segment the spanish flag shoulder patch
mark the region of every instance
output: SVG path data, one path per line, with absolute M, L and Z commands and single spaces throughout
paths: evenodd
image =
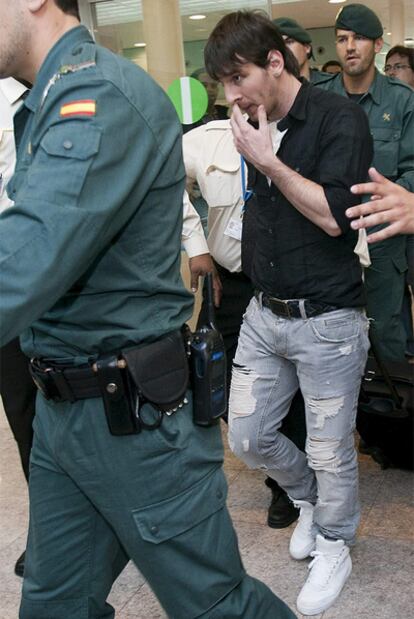
M 65 104 L 61 107 L 60 112 L 60 117 L 85 116 L 94 116 L 96 113 L 96 100 L 75 100 L 77 101 L 72 101 Z

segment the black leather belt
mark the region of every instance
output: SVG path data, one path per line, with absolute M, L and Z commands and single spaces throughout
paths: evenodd
M 45 360 L 31 359 L 30 364 L 30 373 L 35 384 L 44 397 L 56 401 L 68 401 L 73 402 L 77 400 L 97 397 L 101 397 L 97 375 L 92 366 L 80 366 L 74 367 L 52 364 L 48 364 Z
M 57 361 L 44 358 L 32 358 L 29 367 L 31 376 L 36 386 L 46 399 L 58 402 L 67 401 L 73 402 L 84 399 L 102 397 L 102 388 L 98 376 L 98 363 L 79 365 L 62 364 Z M 127 355 L 127 351 L 120 351 L 113 355 L 116 371 L 122 381 L 126 371 L 127 365 L 122 353 Z M 180 331 L 180 343 L 182 337 L 187 347 L 188 333 L 188 328 L 185 324 Z M 117 384 L 109 382 L 105 389 L 111 394 L 111 389 L 117 390 Z M 165 340 L 172 341 L 173 351 L 170 355 L 174 354 L 174 346 L 175 340 L 170 340 L 173 333 L 165 335 Z
M 306 299 L 283 300 L 266 294 L 258 290 L 255 290 L 254 294 L 259 303 L 271 310 L 273 314 L 287 318 L 309 318 L 327 312 L 334 311 L 340 308 L 336 306 L 330 305 L 324 303 L 316 302 Z

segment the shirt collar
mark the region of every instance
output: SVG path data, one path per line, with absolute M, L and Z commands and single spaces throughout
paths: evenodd
M 23 94 L 27 91 L 27 87 L 22 84 L 13 78 L 5 78 L 0 81 L 1 89 L 4 95 L 8 102 L 11 106 L 18 102 L 21 98 Z
M 308 81 L 303 78 L 300 78 L 301 86 L 291 108 L 286 116 L 278 122 L 277 126 L 280 131 L 283 131 L 287 129 L 291 126 L 292 120 L 296 120 L 301 121 L 306 119 L 307 106 L 311 85 Z
M 45 90 L 52 77 L 57 74 L 64 63 L 63 61 L 67 52 L 71 49 L 78 43 L 83 43 L 88 41 L 93 42 L 91 35 L 84 26 L 76 26 L 65 33 L 55 44 L 50 50 L 39 70 L 34 85 L 25 101 L 25 106 L 34 113 L 41 103 Z
M 217 130 L 226 131 L 231 130 L 231 124 L 230 119 L 226 119 L 224 120 L 219 120 L 209 121 L 205 126 L 205 131 L 207 132 Z
M 380 104 L 382 98 L 385 85 L 384 75 L 383 77 L 375 68 L 375 74 L 374 79 L 366 93 L 361 95 L 362 100 L 366 97 L 371 97 L 375 104 Z M 342 94 L 346 96 L 347 94 L 343 80 L 343 75 L 339 74 L 333 79 L 337 79 L 340 82 Z

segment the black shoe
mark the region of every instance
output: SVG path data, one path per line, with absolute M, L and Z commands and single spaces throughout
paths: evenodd
M 362 454 L 371 456 L 372 459 L 379 464 L 382 470 L 390 468 L 395 468 L 392 461 L 389 458 L 380 447 L 374 446 L 370 446 L 361 438 L 359 442 L 358 451 Z
M 15 574 L 20 577 L 23 577 L 24 573 L 25 559 L 25 551 L 24 551 L 21 556 L 17 559 L 14 570 Z
M 287 527 L 298 519 L 300 510 L 296 508 L 283 489 L 279 487 L 277 483 L 273 479 L 267 478 L 265 482 L 272 492 L 272 499 L 268 511 L 268 516 L 267 523 L 269 527 L 278 529 Z

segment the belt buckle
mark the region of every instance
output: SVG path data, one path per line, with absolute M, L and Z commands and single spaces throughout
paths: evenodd
M 271 310 L 273 311 L 274 306 L 277 311 L 272 312 L 287 318 L 291 318 L 292 317 L 288 303 L 289 302 L 278 298 L 272 297 L 269 296 L 269 300 L 271 305 Z

